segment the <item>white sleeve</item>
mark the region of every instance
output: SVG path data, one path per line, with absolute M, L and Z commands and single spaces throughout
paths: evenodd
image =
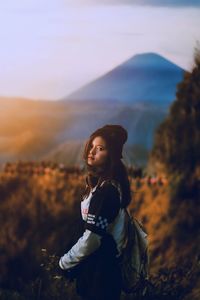
M 101 241 L 101 236 L 87 229 L 86 229 L 84 233 L 79 239 L 75 245 L 65 254 L 60 258 L 59 263 L 60 268 L 64 270 L 71 268 L 75 266 L 87 256 L 94 252 L 95 250 L 99 248 Z

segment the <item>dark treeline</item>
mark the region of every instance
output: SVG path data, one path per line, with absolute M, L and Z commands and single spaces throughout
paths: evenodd
M 179 221 L 176 229 L 178 237 L 182 236 L 182 243 L 185 243 L 185 236 L 190 236 L 191 240 L 196 238 L 199 233 L 200 223 L 200 164 L 200 49 L 195 49 L 194 66 L 192 72 L 186 72 L 183 80 L 177 87 L 176 99 L 173 103 L 167 117 L 157 130 L 155 137 L 154 147 L 152 151 L 151 158 L 154 163 L 159 162 L 164 166 L 165 171 L 168 175 L 171 188 L 170 195 L 171 200 L 170 207 L 170 214 L 175 215 L 179 214 Z M 185 211 L 188 212 L 186 217 Z M 184 234 L 182 233 L 184 227 Z

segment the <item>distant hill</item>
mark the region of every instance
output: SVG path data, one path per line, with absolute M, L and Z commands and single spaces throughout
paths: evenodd
M 148 153 L 152 146 L 154 133 L 155 130 L 165 117 L 171 102 L 175 99 L 176 85 L 180 81 L 183 74 L 183 70 L 159 55 L 150 53 L 135 56 L 108 73 L 63 100 L 54 102 L 50 101 L 33 101 L 25 99 L 14 99 L 0 98 L 0 163 L 10 160 L 31 160 L 50 159 L 72 165 L 81 163 L 83 144 L 91 133 L 97 128 L 106 124 L 122 124 L 128 131 L 129 137 L 124 149 L 125 151 L 124 155 L 128 164 L 146 164 Z
M 66 100 L 87 100 L 100 101 L 107 100 L 122 101 L 127 104 L 132 104 L 138 102 L 143 102 L 160 105 L 168 105 L 174 100 L 176 91 L 176 85 L 182 79 L 184 70 L 178 66 L 161 56 L 154 53 L 146 53 L 142 54 L 136 55 L 131 58 L 104 75 L 78 90 L 67 97 Z

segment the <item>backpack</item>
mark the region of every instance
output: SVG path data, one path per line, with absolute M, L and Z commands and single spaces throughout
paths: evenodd
M 136 293 L 141 295 L 145 294 L 147 289 L 148 275 L 148 268 L 149 260 L 148 247 L 147 234 L 144 230 L 142 224 L 136 219 L 131 217 L 127 210 L 125 208 L 125 220 L 126 236 L 126 240 L 124 248 L 122 252 L 120 263 L 122 278 L 122 290 L 126 293 Z
M 125 213 L 125 226 L 126 238 L 120 259 L 120 265 L 122 280 L 122 288 L 123 292 L 128 293 L 133 293 L 140 294 L 141 296 L 145 295 L 147 289 L 149 273 L 148 269 L 149 261 L 148 245 L 147 234 L 144 229 L 141 223 L 135 218 L 130 215 L 127 209 L 124 209 Z M 122 193 L 121 188 L 119 183 L 113 179 L 109 181 L 118 189 L 120 196 L 121 201 Z M 107 181 L 105 181 L 100 185 L 102 185 Z

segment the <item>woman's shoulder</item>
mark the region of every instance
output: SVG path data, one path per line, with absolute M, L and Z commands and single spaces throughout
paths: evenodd
M 107 179 L 105 180 L 101 183 L 100 187 L 114 187 L 118 190 L 121 191 L 121 186 L 119 182 L 117 180 L 113 179 Z
M 100 190 L 103 192 L 116 193 L 114 194 L 118 193 L 121 200 L 122 194 L 121 187 L 119 182 L 117 180 L 111 179 L 106 179 L 108 180 L 104 180 L 100 185 Z
M 121 201 L 119 192 L 116 184 L 115 184 L 109 180 L 107 180 L 101 184 L 100 185 L 92 194 L 91 200 L 90 203 L 90 210 L 93 212 L 101 212 L 102 215 L 106 216 L 106 217 L 109 221 L 109 223 L 112 222 L 117 215 L 120 209 L 121 205 Z

